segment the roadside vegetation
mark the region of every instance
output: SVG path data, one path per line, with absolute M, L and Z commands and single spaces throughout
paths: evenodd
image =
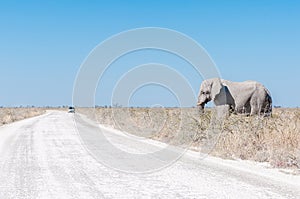
M 2 125 L 11 123 L 17 121 L 27 118 L 37 116 L 42 114 L 45 113 L 46 108 L 37 108 L 31 107 L 33 108 L 0 108 L 0 126 Z
M 201 115 L 196 108 L 97 108 L 93 111 L 85 109 L 79 110 L 92 118 L 95 116 L 99 123 L 105 125 L 133 134 L 165 142 L 171 144 L 214 155 L 220 157 L 230 159 L 235 159 L 252 160 L 260 162 L 268 162 L 273 166 L 279 168 L 296 168 L 299 172 L 300 166 L 300 108 L 274 108 L 272 117 L 248 117 L 241 115 L 231 115 L 220 120 L 216 116 L 214 109 L 208 109 Z

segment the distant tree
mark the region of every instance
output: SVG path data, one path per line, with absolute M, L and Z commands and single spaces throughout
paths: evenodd
M 121 104 L 115 103 L 114 102 L 113 107 L 117 108 L 121 108 L 123 106 Z

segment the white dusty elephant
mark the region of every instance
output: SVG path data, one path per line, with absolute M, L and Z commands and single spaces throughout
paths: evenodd
M 259 115 L 270 116 L 272 111 L 272 99 L 270 94 L 268 90 L 260 83 L 255 81 L 235 82 L 230 81 L 217 78 L 209 79 L 203 81 L 201 85 L 197 104 L 202 112 L 206 103 L 212 100 L 216 106 L 221 105 L 229 105 L 230 109 L 235 113 L 244 113 L 248 115 Z

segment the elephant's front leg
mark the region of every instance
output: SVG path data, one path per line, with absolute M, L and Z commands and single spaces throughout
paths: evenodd
M 244 105 L 239 105 L 235 107 L 235 110 L 234 108 L 235 113 L 244 114 L 246 113 L 246 109 Z

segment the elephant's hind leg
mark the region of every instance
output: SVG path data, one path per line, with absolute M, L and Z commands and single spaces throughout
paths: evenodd
M 261 106 L 258 99 L 256 98 L 252 98 L 250 102 L 251 109 L 250 116 L 256 115 L 260 115 L 261 110 Z

